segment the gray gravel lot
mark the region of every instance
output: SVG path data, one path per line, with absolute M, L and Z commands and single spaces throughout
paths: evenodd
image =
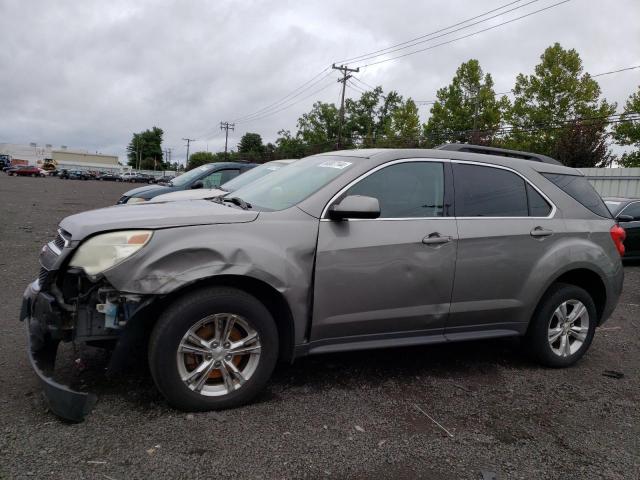
M 110 479 L 177 478 L 369 478 L 436 479 L 481 478 L 481 471 L 497 473 L 498 478 L 546 479 L 589 478 L 627 479 L 640 477 L 640 266 L 627 265 L 624 295 L 612 318 L 597 334 L 589 354 L 573 368 L 562 370 L 541 369 L 522 356 L 517 339 L 316 356 L 278 367 L 268 390 L 251 406 L 220 412 L 187 414 L 170 409 L 156 391 L 143 364 L 116 379 L 106 379 L 101 373 L 107 359 L 101 351 L 81 350 L 76 356 L 69 346 L 63 352 L 66 365 L 79 354 L 87 365 L 83 371 L 67 368 L 62 371 L 77 386 L 96 392 L 100 399 L 92 415 L 82 424 L 66 424 L 47 412 L 40 396 L 39 386 L 27 360 L 24 328 L 17 320 L 22 291 L 37 273 L 39 248 L 54 236 L 57 223 L 68 214 L 112 204 L 130 185 L 90 181 L 8 177 L 0 173 L 0 325 L 4 334 L 0 342 L 0 478 Z M 605 369 L 624 373 L 622 380 L 602 376 Z M 452 433 L 452 438 L 426 416 L 425 412 Z

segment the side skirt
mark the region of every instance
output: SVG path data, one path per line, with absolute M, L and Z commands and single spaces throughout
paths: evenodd
M 440 344 L 452 342 L 489 339 L 516 336 L 522 335 L 518 331 L 506 329 L 494 329 L 492 330 L 480 330 L 472 332 L 449 333 L 445 335 L 442 331 L 408 335 L 407 332 L 381 335 L 368 335 L 353 337 L 343 337 L 320 340 L 296 346 L 294 354 L 296 358 L 308 355 L 372 349 L 404 347 L 422 345 Z

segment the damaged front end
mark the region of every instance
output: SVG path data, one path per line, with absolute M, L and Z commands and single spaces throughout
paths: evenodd
M 51 411 L 64 419 L 75 422 L 82 421 L 96 403 L 97 397 L 91 393 L 77 392 L 53 379 L 53 374 L 59 342 L 72 342 L 104 347 L 116 347 L 116 352 L 128 345 L 127 338 L 134 329 L 129 327 L 130 323 L 152 300 L 148 297 L 116 291 L 102 275 L 88 276 L 82 268 L 69 267 L 69 260 L 77 246 L 68 232 L 59 229 L 57 238 L 43 247 L 40 256 L 41 269 L 38 278 L 27 287 L 23 296 L 20 319 L 27 324 L 29 343 L 29 358 L 40 380 Z M 122 356 L 114 352 L 108 370 L 115 371 L 122 362 Z

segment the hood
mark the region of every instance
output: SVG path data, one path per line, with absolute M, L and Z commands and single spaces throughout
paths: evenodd
M 171 192 L 177 189 L 173 187 L 151 184 L 153 185 L 146 185 L 141 187 L 135 188 L 124 193 L 123 196 L 131 197 L 132 196 L 137 197 L 150 198 L 163 193 Z
M 187 189 L 189 190 L 178 191 L 174 191 L 156 196 L 150 200 L 151 203 L 166 202 L 171 202 L 181 200 L 190 200 L 212 198 L 227 194 L 228 192 L 218 189 Z
M 194 200 L 181 202 L 159 203 L 145 203 L 130 205 L 120 205 L 84 212 L 67 217 L 60 223 L 60 227 L 71 233 L 73 241 L 80 240 L 94 233 L 126 229 L 149 229 L 214 224 L 244 223 L 254 221 L 259 213 L 205 200 Z

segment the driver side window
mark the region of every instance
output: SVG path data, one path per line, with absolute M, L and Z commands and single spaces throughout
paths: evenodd
M 377 198 L 379 202 L 381 213 L 379 218 L 411 218 L 440 217 L 444 215 L 444 170 L 442 162 L 406 162 L 388 166 L 368 176 L 350 188 L 344 195 L 362 195 Z

